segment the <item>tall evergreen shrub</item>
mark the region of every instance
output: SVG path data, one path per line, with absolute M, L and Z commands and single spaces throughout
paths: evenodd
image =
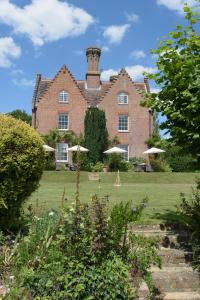
M 95 163 L 99 161 L 103 161 L 103 156 L 104 158 L 103 152 L 107 149 L 108 145 L 108 133 L 106 125 L 106 121 L 105 112 L 95 107 L 93 107 L 88 109 L 86 113 L 84 124 L 85 128 L 85 145 L 89 150 L 88 156 L 91 162 Z

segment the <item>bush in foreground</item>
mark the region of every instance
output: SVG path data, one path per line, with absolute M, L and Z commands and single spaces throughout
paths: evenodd
M 43 142 L 39 135 L 30 126 L 19 120 L 17 120 L 10 116 L 0 115 L 0 202 L 4 203 L 4 206 L 0 210 L 0 228 L 10 228 L 16 225 L 16 221 L 20 216 L 20 211 L 23 203 L 37 187 L 43 171 L 44 151 L 42 146 Z
M 122 299 L 126 300 L 137 299 L 136 292 L 136 285 L 134 280 L 138 275 L 146 280 L 152 289 L 149 269 L 152 264 L 159 264 L 159 260 L 157 254 L 157 245 L 156 240 L 136 237 L 130 230 L 130 225 L 140 218 L 142 212 L 146 204 L 145 200 L 138 207 L 132 208 L 132 202 L 122 202 L 114 207 L 109 215 L 107 208 L 107 199 L 99 199 L 94 195 L 91 205 L 83 204 L 74 205 L 65 209 L 61 215 L 55 212 L 52 212 L 39 218 L 34 216 L 31 223 L 28 235 L 17 239 L 13 248 L 12 253 L 13 253 L 10 265 L 10 271 L 14 278 L 10 286 L 11 290 L 5 299 L 36 299 L 40 300 L 44 299 L 59 300 L 64 299 L 73 300 L 77 299 L 82 300 L 99 300 L 103 299 L 108 300 Z
M 181 194 L 181 199 L 180 212 L 182 217 L 182 221 L 190 231 L 190 242 L 192 247 L 194 259 L 193 262 L 194 267 L 200 271 L 200 177 L 197 181 L 196 188 L 193 188 L 191 197 L 188 200 L 185 195 L 186 194 Z

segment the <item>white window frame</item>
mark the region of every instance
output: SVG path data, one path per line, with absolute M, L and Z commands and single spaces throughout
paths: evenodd
M 58 113 L 57 120 L 57 127 L 59 131 L 68 131 L 69 129 L 69 117 L 68 113 Z M 62 122 L 61 123 L 60 116 L 63 116 L 61 115 L 66 116 L 67 116 L 67 125 L 65 129 L 63 125 L 63 129 L 62 126 L 60 126 Z
M 129 144 L 122 144 L 118 145 L 119 148 L 128 151 L 126 153 L 122 153 L 122 157 L 124 161 L 129 161 Z M 127 159 L 124 158 L 124 156 L 127 156 Z
M 128 94 L 124 92 L 120 92 L 118 95 L 118 104 L 121 105 L 128 105 L 128 100 L 129 102 L 128 98 Z
M 66 143 L 57 143 L 56 146 L 56 162 L 68 162 L 68 144 Z M 60 155 L 61 157 L 59 157 L 59 145 L 62 145 L 63 147 L 64 152 L 63 150 Z M 62 155 L 63 154 L 66 153 L 66 159 L 62 159 Z M 61 159 L 59 159 L 57 158 L 61 158 Z M 65 150 L 64 148 L 65 146 Z
M 118 132 L 128 132 L 129 130 L 129 116 L 127 115 L 118 115 Z M 120 129 L 120 117 L 127 117 L 127 129 Z
M 63 90 L 61 91 L 60 91 L 58 96 L 59 100 L 59 103 L 68 103 L 69 101 L 69 93 L 67 91 Z

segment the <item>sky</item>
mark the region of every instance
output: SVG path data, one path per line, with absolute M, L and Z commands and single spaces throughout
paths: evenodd
M 174 31 L 176 24 L 184 24 L 182 9 L 184 2 L 194 5 L 195 0 L 92 0 L 0 0 L 0 112 L 6 113 L 20 108 L 31 114 L 31 104 L 36 74 L 41 73 L 44 78 L 53 78 L 63 64 L 67 66 L 77 80 L 84 79 L 87 67 L 86 62 L 85 49 L 89 46 L 99 46 L 102 50 L 100 68 L 103 80 L 109 79 L 110 75 L 117 73 L 124 66 L 134 81 L 138 82 L 143 80 L 143 71 L 156 72 L 155 59 L 149 51 L 157 47 L 158 43 L 169 31 Z M 154 92 L 157 88 L 152 81 L 151 86 Z

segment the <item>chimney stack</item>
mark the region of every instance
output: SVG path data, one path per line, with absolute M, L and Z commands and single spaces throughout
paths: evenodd
M 87 86 L 88 89 L 99 89 L 100 87 L 100 79 L 99 62 L 101 54 L 101 49 L 97 47 L 90 47 L 86 49 L 86 53 L 88 66 L 88 70 L 86 74 L 86 78 Z

